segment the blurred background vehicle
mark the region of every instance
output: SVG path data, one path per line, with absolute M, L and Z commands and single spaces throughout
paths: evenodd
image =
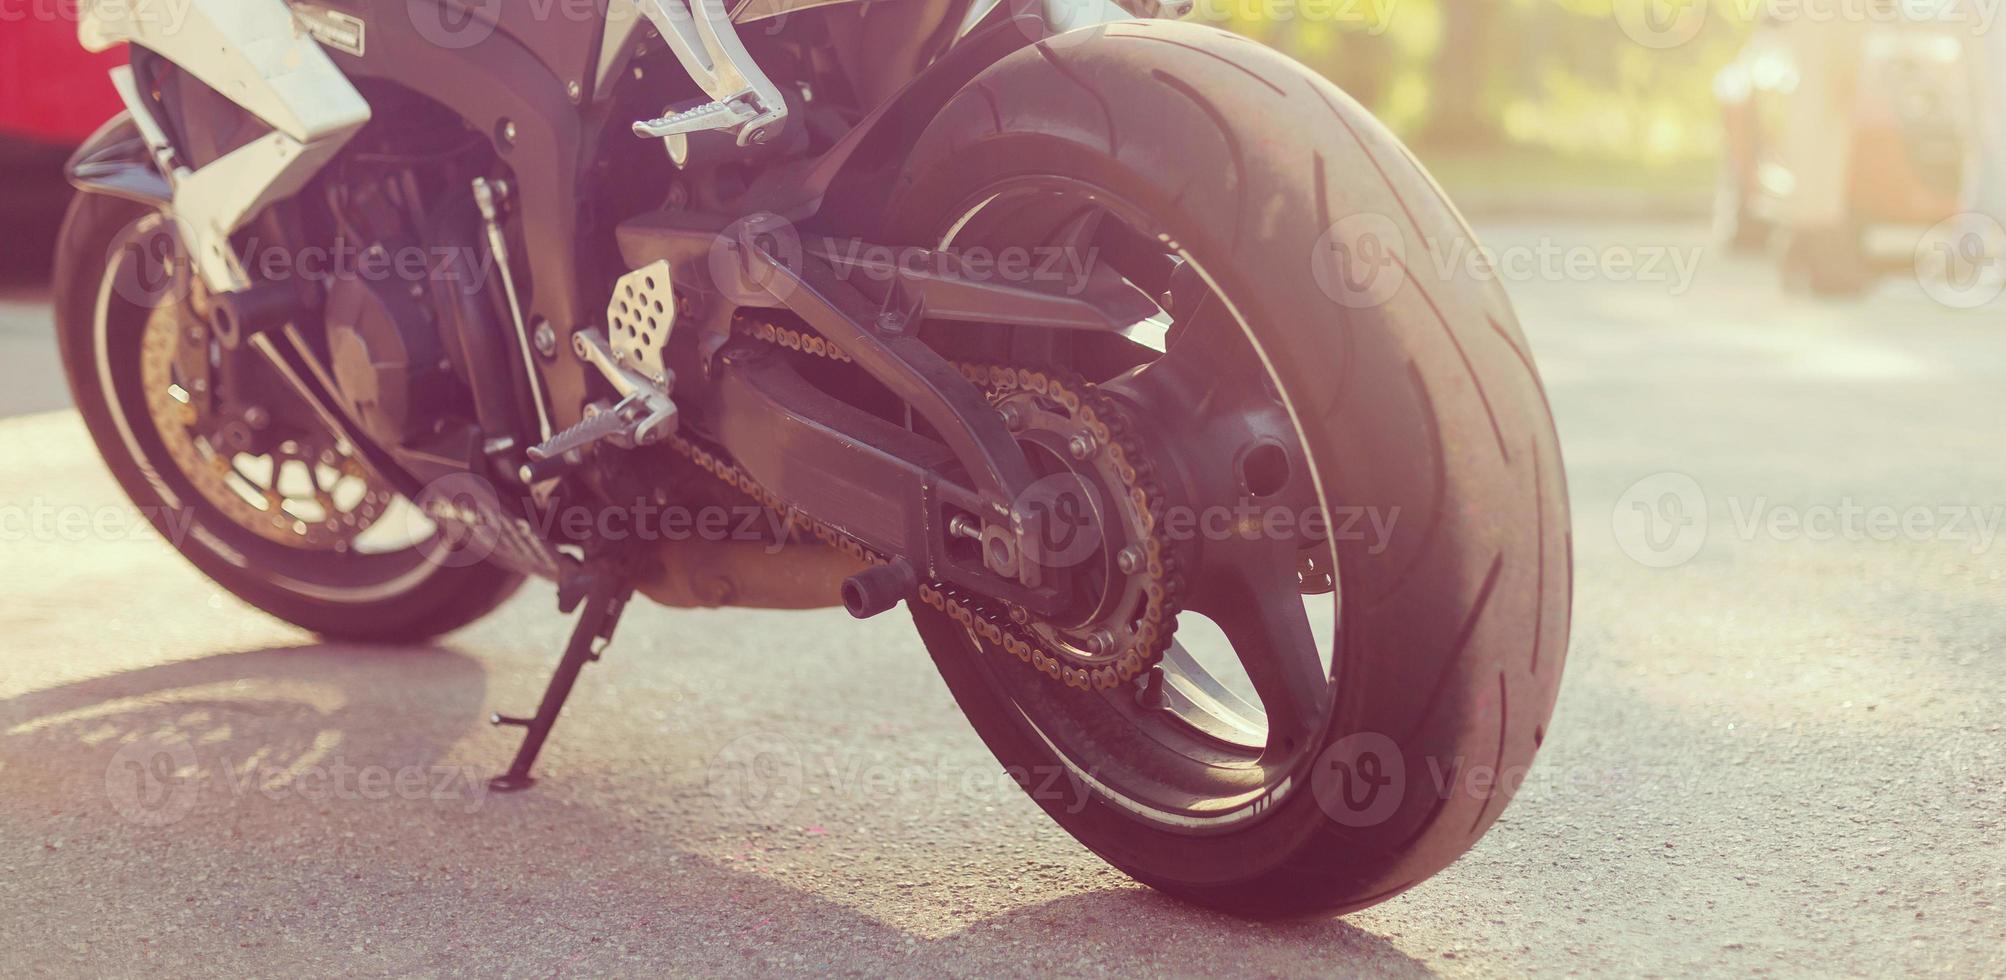
M 92 55 L 77 45 L 75 20 L 65 17 L 37 17 L 8 18 L 0 28 L 0 227 L 7 229 L 0 257 L 6 271 L 30 277 L 46 270 L 56 229 L 70 194 L 60 170 L 70 151 L 104 121 L 119 110 L 118 100 L 105 72 L 126 60 L 123 49 Z
M 1780 243 L 1785 277 L 1825 294 L 1856 294 L 1884 267 L 1871 243 L 1877 230 L 1891 227 L 1928 228 L 1957 213 L 1965 174 L 1972 109 L 1966 49 L 1958 28 L 1890 6 L 1886 17 L 1835 38 L 1806 23 L 1763 16 L 1736 57 L 1714 79 L 1722 120 L 1721 163 L 1714 218 L 1722 241 L 1749 250 L 1771 244 L 1778 229 L 1788 225 L 1792 196 L 1819 182 L 1806 168 L 1836 168 L 1838 220 Z M 1792 151 L 1792 129 L 1821 126 L 1832 131 L 1816 152 Z M 1817 64 L 1836 44 L 1858 49 L 1840 57 L 1858 64 Z M 1808 76 L 1834 69 L 1845 77 L 1825 79 Z M 1841 112 L 1824 105 L 1827 92 L 1835 95 Z

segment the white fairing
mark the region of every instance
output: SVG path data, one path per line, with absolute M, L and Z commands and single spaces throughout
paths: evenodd
M 1055 33 L 1061 33 L 1092 25 L 1140 19 L 1111 0 L 1044 0 L 1043 6 L 1046 19 Z
M 185 242 L 206 284 L 216 292 L 239 292 L 250 284 L 227 238 L 267 206 L 296 192 L 370 117 L 369 106 L 282 0 L 85 0 L 79 21 L 79 40 L 87 50 L 100 51 L 124 41 L 156 52 L 272 127 L 273 131 L 195 172 L 156 146 L 174 194 L 173 210 Z M 146 100 L 142 99 L 125 67 L 113 72 L 120 95 L 143 130 L 159 130 Z

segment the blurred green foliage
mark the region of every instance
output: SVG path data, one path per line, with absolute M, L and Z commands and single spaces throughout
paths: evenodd
M 1194 19 L 1207 19 L 1281 49 L 1329 77 L 1422 149 L 1454 155 L 1491 150 L 1582 158 L 1652 167 L 1675 167 L 1714 157 L 1720 136 L 1711 78 L 1737 51 L 1762 0 L 1201 0 Z M 1683 12 L 1704 17 L 1692 40 L 1667 47 L 1646 46 L 1624 30 L 1625 18 L 1674 17 Z

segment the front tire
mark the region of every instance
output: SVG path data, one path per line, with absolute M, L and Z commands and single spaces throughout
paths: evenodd
M 53 295 L 59 348 L 74 401 L 103 459 L 136 508 L 197 568 L 244 601 L 280 619 L 329 638 L 366 642 L 417 643 L 467 625 L 496 608 L 521 585 L 523 577 L 487 562 L 463 565 L 433 561 L 421 546 L 380 553 L 293 549 L 251 532 L 210 503 L 179 468 L 149 416 L 140 361 L 149 319 L 166 304 L 186 301 L 171 290 L 158 293 L 121 285 L 119 262 L 133 260 L 133 248 L 167 248 L 173 237 L 157 213 L 136 203 L 95 194 L 80 194 L 72 201 L 58 237 Z
M 1300 762 L 1256 795 L 1176 818 L 1112 788 L 1117 754 L 1151 750 L 1145 739 L 1096 738 L 1101 755 L 1071 753 L 1017 675 L 1025 666 L 985 648 L 948 616 L 914 604 L 915 624 L 950 689 L 986 744 L 1047 813 L 1087 847 L 1137 879 L 1184 898 L 1246 915 L 1281 916 L 1361 909 L 1397 894 L 1454 862 L 1498 817 L 1545 736 L 1567 646 L 1572 570 L 1567 497 L 1556 434 L 1526 344 L 1502 289 L 1472 271 L 1473 237 L 1427 175 L 1396 140 L 1337 88 L 1275 52 L 1219 30 L 1169 22 L 1130 22 L 1088 29 L 1038 43 L 998 62 L 962 90 L 916 143 L 890 214 L 887 238 L 937 247 L 942 224 L 1012 181 L 1053 180 L 1100 190 L 1149 218 L 1145 233 L 1176 248 L 1224 296 L 1288 406 L 1326 511 L 1399 515 L 1386 541 L 1333 534 L 1338 594 L 1328 708 Z M 1352 813 L 1342 783 L 1369 768 L 1393 795 Z M 1385 260 L 1361 279 L 1352 263 L 1366 256 Z

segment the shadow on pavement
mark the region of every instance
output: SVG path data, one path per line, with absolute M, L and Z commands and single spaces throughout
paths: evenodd
M 1173 973 L 1193 976 L 1224 976 L 1260 973 L 1268 964 L 1295 962 L 1304 972 L 1366 978 L 1432 977 L 1435 973 L 1384 938 L 1337 918 L 1253 922 L 1197 908 L 1150 889 L 1122 888 L 1066 897 L 1018 909 L 969 926 L 963 936 L 994 931 L 996 935 L 1039 936 L 1057 944 L 1069 937 L 1131 963 L 1147 962 L 1153 958 L 1170 965 Z
M 440 647 L 399 648 L 317 644 L 225 654 L 160 665 L 73 683 L 0 702 L 0 748 L 17 760 L 30 751 L 74 754 L 79 745 L 115 756 L 148 755 L 108 762 L 111 767 L 125 761 L 144 763 L 139 775 L 158 784 L 142 786 L 164 804 L 193 779 L 221 776 L 216 769 L 241 765 L 272 772 L 314 765 L 335 752 L 395 758 L 408 765 L 429 765 L 453 741 L 452 734 L 475 726 L 484 700 L 484 668 L 466 655 Z M 413 724 L 394 731 L 355 720 L 354 713 L 379 708 L 411 712 Z M 149 747 L 179 763 L 192 758 L 199 772 L 174 772 L 155 766 Z M 385 672 L 396 672 L 404 683 L 384 685 Z M 157 822 L 161 817 L 123 815 L 140 823 Z M 115 797 L 120 791 L 108 773 L 107 789 Z
M 1387 941 L 1339 920 L 1259 925 L 1192 908 L 1140 888 L 1118 888 L 1032 903 L 943 935 L 913 924 L 934 920 L 925 908 L 895 922 L 788 883 L 787 876 L 697 853 L 681 842 L 715 833 L 716 808 L 700 776 L 644 768 L 594 788 L 592 777 L 515 796 L 489 795 L 482 768 L 461 764 L 463 737 L 483 727 L 487 668 L 468 655 L 442 647 L 395 649 L 310 645 L 209 656 L 74 682 L 0 702 L 0 772 L 9 791 L 0 800 L 0 865 L 15 866 L 38 902 L 0 915 L 0 922 L 41 937 L 39 967 L 117 973 L 190 967 L 231 972 L 284 962 L 351 975 L 426 972 L 749 974 L 779 972 L 1014 974 L 1105 967 L 1217 975 L 1250 968 L 1268 972 L 1408 977 L 1430 973 Z M 120 882 L 119 915 L 91 915 L 106 879 Z M 473 755 L 498 766 L 508 755 L 483 743 Z M 868 866 L 845 871 L 869 881 Z

